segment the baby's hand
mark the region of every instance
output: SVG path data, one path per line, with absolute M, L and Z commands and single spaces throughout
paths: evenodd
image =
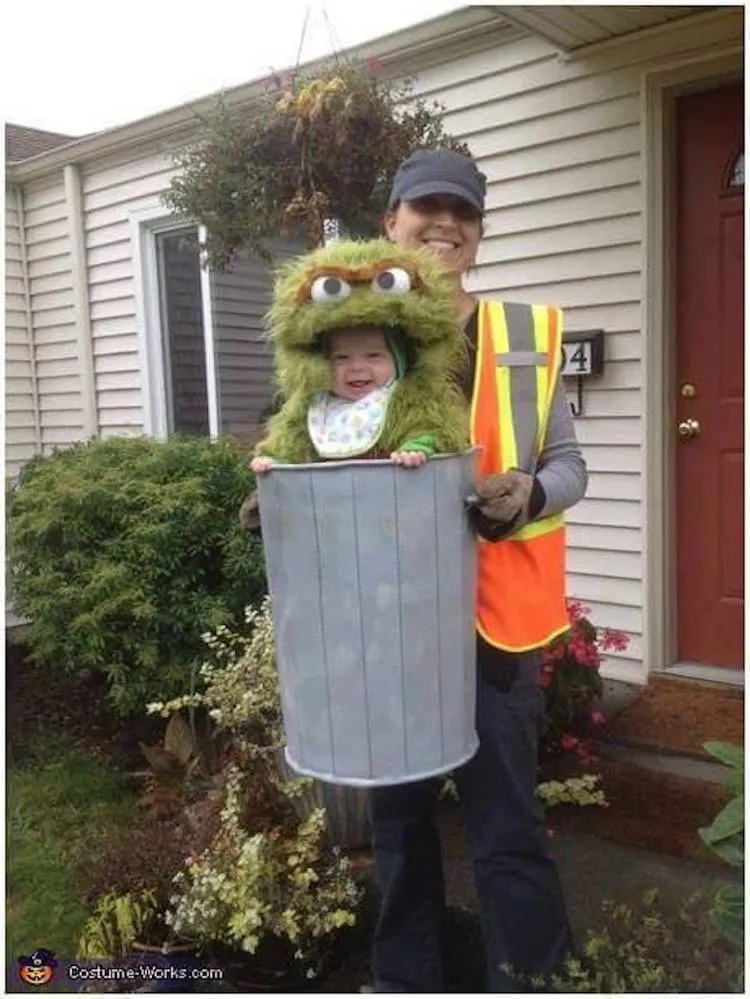
M 257 475 L 261 475 L 266 473 L 273 467 L 274 463 L 272 458 L 263 456 L 259 456 L 252 459 L 250 466 L 252 471 Z
M 424 465 L 427 461 L 427 456 L 423 453 L 419 451 L 397 451 L 390 454 L 390 459 L 397 464 L 407 468 L 415 468 Z

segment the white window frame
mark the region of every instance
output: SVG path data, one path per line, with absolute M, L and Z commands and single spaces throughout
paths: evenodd
M 155 207 L 131 213 L 130 217 L 137 321 L 142 382 L 143 420 L 144 434 L 164 440 L 169 434 L 169 405 L 167 395 L 167 380 L 170 373 L 165 369 L 164 356 L 165 333 L 160 302 L 156 236 L 166 233 L 179 231 L 195 224 L 200 242 L 205 240 L 205 227 L 192 223 L 177 220 L 160 206 Z M 219 436 L 219 400 L 210 270 L 202 259 L 200 277 L 206 373 L 209 426 L 209 436 L 213 441 Z

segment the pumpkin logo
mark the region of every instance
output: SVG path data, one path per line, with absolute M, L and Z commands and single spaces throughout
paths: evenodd
M 54 970 L 57 966 L 57 962 L 52 952 L 45 949 L 39 949 L 29 956 L 22 956 L 18 958 L 19 968 L 19 978 L 29 986 L 41 986 L 50 982 L 54 975 Z

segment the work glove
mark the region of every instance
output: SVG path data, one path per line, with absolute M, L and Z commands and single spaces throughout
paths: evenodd
M 533 476 L 517 469 L 511 469 L 504 473 L 489 475 L 477 485 L 475 493 L 466 498 L 466 505 L 470 523 L 476 534 L 491 542 L 498 541 L 517 531 L 527 523 L 539 512 L 545 500 L 542 488 Z
M 241 526 L 248 531 L 260 530 L 260 523 L 259 502 L 257 490 L 253 490 L 243 502 L 239 512 L 239 518 Z

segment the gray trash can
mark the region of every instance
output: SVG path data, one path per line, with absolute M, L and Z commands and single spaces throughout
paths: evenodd
M 436 456 L 420 469 L 403 469 L 388 461 L 359 460 L 276 467 L 258 480 L 263 539 L 271 598 L 288 762 L 297 772 L 330 782 L 367 787 L 404 783 L 445 773 L 470 759 L 479 745 L 475 731 L 475 647 L 476 553 L 462 502 L 474 484 L 474 454 Z

